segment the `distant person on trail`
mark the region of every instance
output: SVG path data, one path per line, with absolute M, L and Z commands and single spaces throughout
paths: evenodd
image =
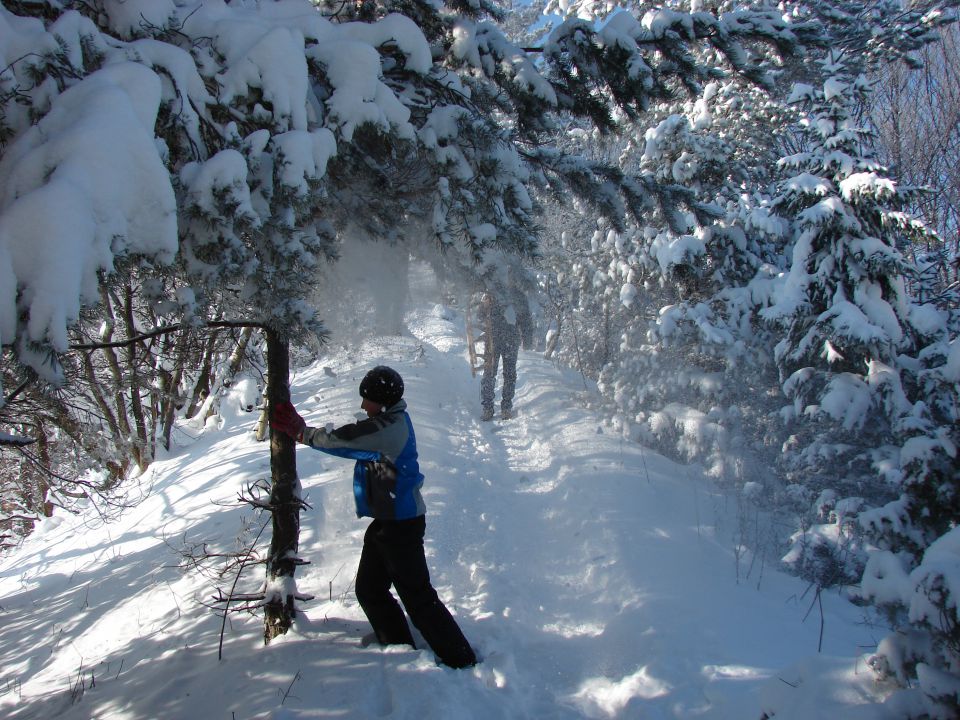
M 367 413 L 367 419 L 331 430 L 309 427 L 290 402 L 277 404 L 272 413 L 273 427 L 298 441 L 329 454 L 356 460 L 353 485 L 357 516 L 374 518 L 365 534 L 356 580 L 356 595 L 380 645 L 404 644 L 416 647 L 403 611 L 389 590 L 394 587 L 413 623 L 442 663 L 453 668 L 464 668 L 477 664 L 476 656 L 453 617 L 441 601 L 431 583 L 424 553 L 425 507 L 420 491 L 424 477 L 420 472 L 414 431 L 403 396 L 404 386 L 401 376 L 391 367 L 377 366 L 368 372 L 360 383 L 361 409 Z
M 520 347 L 531 348 L 533 340 L 533 323 L 528 302 L 524 293 L 516 287 L 507 293 L 499 288 L 491 288 L 484 293 L 480 303 L 478 317 L 484 332 L 484 352 L 483 373 L 480 386 L 481 420 L 488 421 L 494 418 L 495 387 L 499 364 L 502 359 L 503 379 L 501 390 L 501 419 L 510 419 L 513 415 L 513 401 L 517 376 L 517 361 Z

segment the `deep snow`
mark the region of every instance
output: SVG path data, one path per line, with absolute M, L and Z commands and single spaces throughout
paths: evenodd
M 459 672 L 437 666 L 429 650 L 362 648 L 359 640 L 369 630 L 351 588 L 366 522 L 353 514 L 350 463 L 300 446 L 296 460 L 311 509 L 302 518 L 301 555 L 312 562 L 298 573 L 299 591 L 313 594 L 294 632 L 264 648 L 260 617 L 231 615 L 221 661 L 216 660 L 221 619 L 199 602 L 213 593 L 213 580 L 178 569 L 179 549 L 206 542 L 210 549 L 233 549 L 245 522 L 255 536 L 263 521 L 234 500 L 250 482 L 269 475 L 268 449 L 253 439 L 254 416 L 225 401 L 221 426 L 180 430 L 180 449 L 155 463 L 140 485 L 146 497 L 119 519 L 104 525 L 95 512 L 46 520 L 18 551 L 0 560 L 0 715 L 9 718 L 185 719 L 418 718 L 728 718 L 734 720 L 895 717 L 875 703 L 884 692 L 862 661 L 884 633 L 836 592 L 823 594 L 823 652 L 817 655 L 821 613 L 805 583 L 735 552 L 738 535 L 756 528 L 738 517 L 735 498 L 726 498 L 691 470 L 618 438 L 583 406 L 584 382 L 535 353 L 521 352 L 515 420 L 479 423 L 478 384 L 468 367 L 461 317 L 456 310 L 426 303 L 407 315 L 409 336 L 371 339 L 358 349 L 335 349 L 293 377 L 293 400 L 312 426 L 351 421 L 359 409 L 358 382 L 372 365 L 388 362 L 402 373 L 426 479 L 427 551 L 435 585 L 484 660 L 477 668 Z M 256 591 L 263 569 L 247 569 L 237 590 Z

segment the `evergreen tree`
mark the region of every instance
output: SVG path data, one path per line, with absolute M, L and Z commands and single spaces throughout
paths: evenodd
M 889 489 L 876 481 L 877 470 L 890 460 L 896 408 L 884 380 L 900 354 L 913 349 L 916 335 L 911 324 L 911 303 L 903 280 L 909 268 L 895 246 L 901 237 L 922 237 L 927 230 L 901 212 L 911 193 L 888 178 L 872 150 L 870 130 L 861 126 L 858 118 L 870 89 L 863 76 L 849 73 L 842 53 L 830 53 L 822 62 L 825 80 L 822 86 L 797 85 L 792 99 L 807 107 L 799 127 L 806 144 L 803 151 L 783 159 L 782 165 L 796 174 L 781 183 L 775 205 L 781 215 L 795 219 L 790 268 L 775 304 L 761 314 L 786 331 L 774 352 L 785 395 L 792 403 L 780 413 L 791 433 L 785 444 L 782 459 L 785 478 L 817 498 L 816 511 L 823 521 L 829 512 L 840 529 L 840 546 L 847 534 L 838 500 L 869 497 L 882 496 Z M 796 540 L 807 545 L 792 561 L 818 566 L 805 569 L 822 584 L 854 579 L 857 569 L 849 569 L 817 539 L 802 533 Z
M 870 663 L 882 677 L 892 677 L 921 696 L 923 712 L 934 718 L 954 718 L 960 710 L 960 625 L 957 620 L 957 524 L 960 512 L 960 341 L 948 321 L 950 312 L 931 302 L 912 307 L 912 320 L 918 336 L 917 351 L 899 359 L 899 378 L 890 372 L 885 391 L 895 400 L 892 407 L 897 455 L 892 471 L 896 498 L 879 507 L 870 507 L 859 515 L 859 526 L 869 543 L 860 596 L 877 606 L 888 616 L 894 632 L 882 641 Z
M 649 189 L 641 214 L 625 214 L 625 223 L 602 221 L 565 233 L 563 247 L 548 255 L 559 262 L 552 275 L 578 278 L 561 305 L 572 308 L 564 328 L 584 327 L 582 334 L 559 339 L 560 352 L 571 362 L 582 364 L 591 347 L 602 348 L 602 366 L 592 368 L 625 433 L 654 444 L 663 452 L 689 460 L 704 460 L 722 474 L 730 448 L 761 441 L 767 430 L 766 406 L 755 407 L 754 399 L 769 397 L 772 385 L 769 333 L 754 317 L 756 307 L 765 305 L 772 274 L 780 267 L 776 249 L 784 223 L 769 215 L 767 193 L 788 113 L 778 101 L 773 82 L 753 83 L 747 75 L 687 75 L 698 80 L 650 105 L 642 116 L 623 112 L 627 139 L 612 150 L 588 131 L 576 135 L 602 156 L 612 155 L 636 188 Z M 670 17 L 679 24 L 712 15 L 724 22 L 745 10 L 732 4 L 705 5 L 678 2 L 661 9 L 638 6 L 633 11 L 651 30 Z M 571 16 L 621 23 L 624 8 L 594 3 L 572 3 L 555 7 Z M 815 23 L 790 25 L 807 44 L 819 42 Z M 796 70 L 798 57 L 780 58 L 776 76 Z M 765 65 L 761 45 L 745 43 L 754 63 Z M 705 60 L 713 49 L 690 47 L 690 59 Z M 752 24 L 769 8 L 757 7 L 746 11 Z M 577 314 L 588 318 L 595 311 L 603 323 L 575 322 Z
M 660 451 L 688 460 L 705 460 L 718 475 L 728 471 L 726 458 L 747 442 L 759 441 L 766 430 L 765 406 L 756 399 L 767 397 L 776 380 L 770 374 L 769 339 L 755 317 L 755 307 L 766 304 L 784 223 L 770 214 L 762 188 L 769 181 L 778 127 L 786 113 L 768 93 L 736 80 L 708 85 L 698 99 L 664 106 L 650 118 L 662 118 L 637 139 L 630 139 L 617 148 L 621 165 L 646 183 L 685 199 L 686 213 L 674 201 L 653 205 L 639 223 L 631 220 L 623 234 L 609 228 L 592 231 L 565 234 L 564 255 L 581 246 L 576 262 L 554 272 L 582 279 L 564 286 L 579 289 L 568 301 L 577 313 L 589 316 L 599 302 L 603 323 L 584 324 L 586 340 L 568 337 L 565 354 L 575 360 L 589 344 L 590 332 L 615 332 L 614 341 L 601 344 L 609 350 L 593 374 L 627 434 L 655 445 Z
M 952 718 L 960 711 L 960 625 L 957 620 L 957 521 L 960 510 L 960 343 L 944 321 L 945 313 L 930 304 L 915 307 L 915 326 L 923 329 L 921 347 L 915 355 L 901 358 L 899 378 L 890 372 L 886 390 L 897 400 L 893 414 L 897 455 L 893 469 L 895 499 L 879 507 L 870 507 L 859 514 L 859 526 L 869 543 L 859 595 L 886 613 L 894 631 L 881 642 L 870 662 L 879 675 L 896 679 L 922 700 L 912 717 Z

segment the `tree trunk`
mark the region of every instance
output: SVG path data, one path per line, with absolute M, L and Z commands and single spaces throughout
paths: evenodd
M 30 510 L 45 517 L 53 517 L 53 505 L 49 498 L 50 484 L 45 472 L 52 467 L 49 446 L 49 442 L 42 417 L 38 415 L 36 419 L 37 456 L 40 466 L 35 466 L 31 463 L 27 463 L 28 471 L 33 480 L 30 484 L 31 500 Z
M 269 415 L 270 417 L 269 386 L 269 378 L 267 384 L 263 389 L 260 415 L 257 424 L 255 434 L 255 438 L 257 442 L 261 442 L 268 438 L 270 430 Z
M 117 426 L 124 441 L 123 449 L 128 450 L 139 467 L 143 467 L 141 452 L 134 439 L 132 429 L 127 412 L 127 405 L 123 390 L 125 384 L 124 375 L 116 354 L 113 348 L 107 347 L 102 349 L 103 354 L 108 364 L 113 383 L 113 399 Z M 100 335 L 100 342 L 105 343 L 113 340 L 114 328 L 114 305 L 106 288 L 101 286 L 100 293 L 105 312 L 105 319 L 104 328 Z
M 213 378 L 212 373 L 208 379 L 215 379 L 216 389 L 211 392 L 223 394 L 225 390 L 233 385 L 235 377 L 240 371 L 247 357 L 247 350 L 253 331 L 253 327 L 247 327 L 242 330 L 241 335 L 231 354 L 225 367 L 220 367 L 220 376 Z M 208 403 L 202 420 L 205 424 L 208 418 L 219 411 L 219 402 L 215 403 Z M 288 387 L 288 372 L 284 370 L 284 384 Z M 284 352 L 287 352 L 287 342 L 283 341 L 285 348 Z
M 91 357 L 92 353 L 84 353 L 82 361 L 84 371 L 89 387 L 89 394 L 93 399 L 106 423 L 110 433 L 113 444 L 123 452 L 127 452 L 128 435 L 120 430 L 119 424 L 105 397 L 106 394 L 98 377 Z
M 160 406 L 160 416 L 162 440 L 163 446 L 168 452 L 171 448 L 171 436 L 178 408 L 182 406 L 184 399 L 180 394 L 180 388 L 187 359 L 187 350 L 191 337 L 191 331 L 184 331 L 179 334 L 176 344 L 176 360 L 174 372 L 161 371 L 160 376 L 163 382 Z
M 267 565 L 264 639 L 267 644 L 275 637 L 286 633 L 291 626 L 295 616 L 294 600 L 296 595 L 294 575 L 298 563 L 299 517 L 301 505 L 300 488 L 296 470 L 295 441 L 284 433 L 271 428 L 271 488 L 272 536 Z M 289 399 L 289 343 L 272 330 L 266 330 L 268 402 L 270 408 Z
M 191 401 L 185 414 L 186 418 L 192 418 L 200 408 L 203 400 L 210 394 L 213 359 L 220 330 L 213 330 L 209 336 L 203 354 L 200 373 L 195 385 Z
M 141 393 L 141 382 L 136 343 L 130 343 L 126 348 L 127 376 L 130 386 L 130 403 L 136 430 L 136 445 L 139 449 L 138 458 L 139 469 L 142 473 L 152 463 L 152 439 L 148 437 L 146 418 L 143 406 L 143 399 Z M 123 306 L 124 312 L 125 330 L 128 338 L 134 338 L 137 334 L 133 313 L 133 290 L 129 285 L 124 288 Z
M 242 329 L 240 337 L 229 359 L 227 369 L 227 377 L 231 379 L 240 372 L 243 366 L 250 340 L 252 336 L 254 327 L 246 327 Z

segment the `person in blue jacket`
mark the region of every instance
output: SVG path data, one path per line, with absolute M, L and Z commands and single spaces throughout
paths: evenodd
M 476 665 L 476 656 L 453 617 L 439 598 L 431 583 L 424 553 L 425 505 L 420 492 L 424 477 L 420 471 L 414 429 L 403 397 L 404 385 L 401 377 L 393 368 L 379 365 L 368 372 L 360 384 L 361 408 L 368 418 L 330 431 L 308 426 L 291 403 L 279 403 L 272 413 L 273 427 L 297 440 L 325 453 L 355 460 L 353 489 L 358 517 L 373 517 L 365 535 L 356 581 L 356 595 L 380 645 L 415 644 L 403 611 L 389 590 L 394 587 L 413 623 L 442 663 L 456 669 Z

